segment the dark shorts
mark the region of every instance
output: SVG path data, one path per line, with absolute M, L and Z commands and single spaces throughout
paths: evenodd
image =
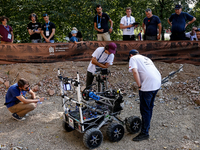
M 126 41 L 135 40 L 135 35 L 123 35 L 123 41 Z

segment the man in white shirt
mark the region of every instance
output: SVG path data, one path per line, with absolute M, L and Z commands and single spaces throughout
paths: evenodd
M 94 52 L 92 55 L 92 58 L 89 65 L 87 69 L 87 75 L 86 84 L 86 88 L 90 85 L 92 84 L 94 77 L 93 73 L 94 74 L 96 70 L 96 66 L 103 68 L 107 68 L 111 65 L 113 65 L 114 57 L 115 51 L 116 53 L 117 46 L 116 44 L 112 42 L 113 43 L 109 43 L 111 44 L 104 46 L 106 47 L 98 47 Z
M 138 86 L 139 91 L 140 103 L 140 111 L 142 118 L 142 124 L 141 133 L 132 140 L 134 141 L 138 141 L 145 140 L 149 138 L 149 133 L 150 123 L 152 115 L 155 97 L 161 85 L 161 75 L 159 71 L 157 69 L 152 61 L 147 57 L 140 55 L 138 51 L 133 49 L 129 53 L 130 60 L 129 61 L 129 72 L 132 72 L 135 80 Z
M 198 41 L 198 39 L 196 33 L 197 27 L 193 27 L 191 32 L 189 32 L 185 33 L 185 36 L 189 39 L 191 40 L 189 41 L 194 41 L 194 40 Z
M 131 8 L 129 7 L 126 8 L 126 13 L 127 15 L 121 18 L 120 25 L 120 29 L 123 29 L 123 41 L 131 40 L 135 40 L 134 29 L 134 27 L 137 27 L 137 25 L 133 26 L 133 23 L 135 23 L 135 18 L 131 16 Z

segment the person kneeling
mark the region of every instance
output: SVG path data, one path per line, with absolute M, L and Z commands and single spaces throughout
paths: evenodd
M 17 120 L 20 121 L 25 120 L 24 115 L 25 117 L 27 113 L 35 109 L 37 105 L 37 102 L 42 102 L 44 101 L 44 97 L 42 98 L 36 99 L 35 93 L 30 89 L 30 86 L 28 81 L 22 78 L 20 79 L 19 79 L 18 83 L 16 83 L 9 87 L 9 88 L 6 94 L 5 100 L 5 104 L 10 112 L 12 113 L 12 117 Z M 27 92 L 30 94 L 32 99 L 26 99 L 25 96 Z

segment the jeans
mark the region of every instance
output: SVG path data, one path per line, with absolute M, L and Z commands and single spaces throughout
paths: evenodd
M 42 40 L 40 39 L 32 39 L 31 42 L 34 43 L 42 43 Z
M 184 32 L 180 33 L 171 32 L 173 33 L 170 35 L 170 41 L 182 40 L 186 40 L 185 33 Z
M 153 111 L 154 103 L 155 98 L 158 91 L 159 90 L 154 90 L 156 91 L 139 91 L 140 103 L 140 111 L 142 118 L 142 125 L 141 132 L 144 134 L 149 135 L 149 131 L 150 125 L 151 120 Z
M 150 36 L 146 35 L 146 40 L 157 40 L 157 35 L 153 36 Z
M 50 43 L 54 43 L 54 40 L 50 40 Z M 45 40 L 44 43 L 47 43 Z

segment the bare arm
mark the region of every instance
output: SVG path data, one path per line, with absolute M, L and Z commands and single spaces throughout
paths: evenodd
M 109 18 L 110 26 L 109 32 L 111 33 L 113 29 L 113 21 L 110 19 Z
M 158 24 L 159 29 L 159 33 L 157 37 L 158 41 L 159 40 L 161 35 L 162 27 L 161 23 Z
M 131 24 L 127 26 L 125 26 L 122 24 L 120 24 L 120 29 L 124 29 L 129 28 L 134 26 Z
M 52 32 L 48 39 L 49 40 L 54 36 L 55 32 L 55 27 L 54 29 L 53 27 Z
M 47 39 L 44 34 L 44 32 L 45 31 L 41 30 L 41 34 L 44 39 L 47 40 Z
M 168 20 L 170 19 L 167 20 L 169 25 L 172 26 L 172 23 Z
M 103 32 L 104 29 L 99 29 L 97 28 L 97 24 L 98 23 L 94 22 L 94 29 L 99 32 Z
M 31 103 L 37 103 L 38 101 L 38 99 L 26 99 L 21 95 L 16 97 L 16 98 L 20 100 L 22 102 L 26 104 Z M 39 99 L 41 103 L 42 102 L 44 101 L 44 98 L 41 98 Z
M 140 78 L 138 72 L 136 68 L 133 68 L 132 70 L 134 78 L 139 88 L 140 86 L 141 88 L 141 83 Z
M 30 89 L 29 94 L 31 94 L 32 99 L 35 99 L 36 97 L 34 92 Z
M 143 22 L 142 27 L 145 35 L 146 27 L 144 23 Z
M 96 65 L 102 68 L 108 68 L 109 67 L 109 63 L 102 64 L 97 61 L 96 57 L 92 57 L 92 64 Z
M 192 24 L 195 20 L 196 22 L 196 18 L 194 16 L 193 19 L 186 24 L 185 28 L 190 24 Z

